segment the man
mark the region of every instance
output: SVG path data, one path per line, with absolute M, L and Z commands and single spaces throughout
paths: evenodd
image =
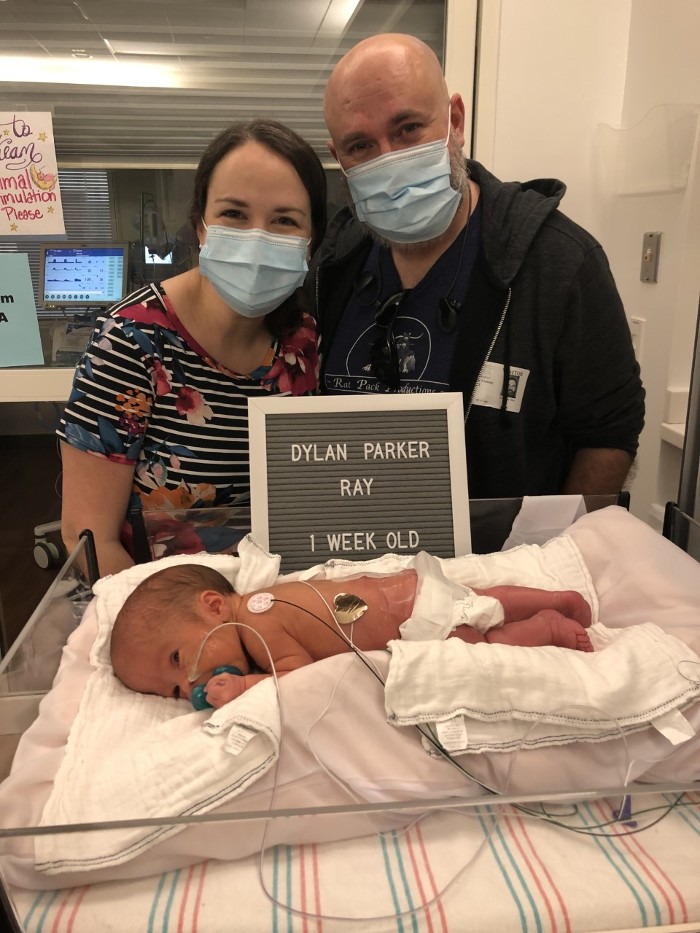
M 621 490 L 633 460 L 643 424 L 644 394 L 623 308 L 602 248 L 589 234 L 557 211 L 566 186 L 555 180 L 503 184 L 479 164 L 463 158 L 465 111 L 460 94 L 449 95 L 438 59 L 424 43 L 412 36 L 383 34 L 361 41 L 341 59 L 330 78 L 325 95 L 325 116 L 331 139 L 329 149 L 343 170 L 348 206 L 338 212 L 312 265 L 308 290 L 319 322 L 323 360 L 321 390 L 327 393 L 459 391 L 463 393 L 470 497 L 481 498 L 565 493 L 610 494 Z

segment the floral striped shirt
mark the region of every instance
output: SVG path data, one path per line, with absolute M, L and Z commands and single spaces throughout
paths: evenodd
M 73 447 L 134 467 L 132 507 L 140 505 L 147 510 L 229 505 L 249 492 L 248 426 L 247 399 L 272 394 L 305 395 L 315 392 L 319 383 L 316 325 L 307 314 L 299 330 L 271 346 L 267 363 L 248 375 L 234 374 L 209 357 L 182 326 L 161 286 L 153 284 L 131 294 L 98 319 L 90 342 L 76 369 L 72 391 L 56 434 Z

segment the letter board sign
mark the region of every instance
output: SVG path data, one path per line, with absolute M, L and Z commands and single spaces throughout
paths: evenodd
M 456 392 L 419 395 L 404 395 L 249 399 L 252 536 L 263 546 L 282 557 L 282 572 L 292 572 L 334 558 L 365 560 L 388 553 L 413 554 L 423 550 L 444 558 L 471 552 L 462 395 Z

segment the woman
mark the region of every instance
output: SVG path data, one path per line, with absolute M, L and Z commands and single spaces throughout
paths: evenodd
M 133 564 L 127 515 L 135 506 L 147 510 L 229 505 L 249 489 L 247 399 L 271 394 L 304 395 L 317 389 L 318 361 L 315 322 L 300 310 L 299 299 L 308 261 L 324 235 L 326 214 L 325 176 L 319 160 L 308 144 L 282 124 L 259 120 L 227 129 L 209 144 L 196 171 L 190 219 L 200 246 L 200 267 L 134 292 L 99 319 L 91 341 L 79 365 L 59 429 L 63 464 L 62 536 L 70 552 L 86 527 L 93 532 L 101 574 L 111 574 Z

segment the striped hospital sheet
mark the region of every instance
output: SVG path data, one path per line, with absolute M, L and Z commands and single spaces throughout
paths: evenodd
M 416 933 L 563 933 L 664 928 L 700 930 L 700 792 L 682 795 L 663 794 L 635 796 L 627 823 L 614 820 L 621 801 L 595 800 L 550 807 L 549 815 L 569 828 L 546 823 L 510 806 L 434 812 L 406 829 L 344 842 L 275 847 L 259 857 L 230 862 L 207 861 L 156 876 L 55 891 L 11 891 L 21 924 L 26 933 L 93 933 L 112 930 L 122 933 L 338 933 L 342 931 Z

